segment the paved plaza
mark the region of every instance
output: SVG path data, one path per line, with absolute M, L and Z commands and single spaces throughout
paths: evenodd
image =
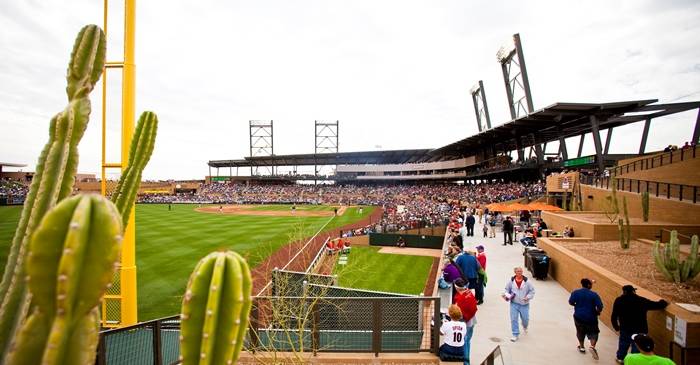
M 527 269 L 524 274 L 534 281 L 536 293 L 530 307 L 530 327 L 528 333 L 520 336 L 517 342 L 510 342 L 509 304 L 501 298 L 506 282 L 513 274 L 514 266 L 523 266 L 522 244 L 514 242 L 513 246 L 503 246 L 503 234 L 498 232 L 496 238 L 482 238 L 481 224 L 477 223 L 475 230 L 475 237 L 468 237 L 464 244 L 465 248 L 472 248 L 480 244 L 484 245 L 487 258 L 487 267 L 488 281 L 485 291 L 484 304 L 479 306 L 477 314 L 477 323 L 472 341 L 472 364 L 479 364 L 496 346 L 501 345 L 506 365 L 547 365 L 614 364 L 618 338 L 612 330 L 600 323 L 601 331 L 597 348 L 600 359 L 595 361 L 587 350 L 586 354 L 578 353 L 573 320 L 573 308 L 568 304 L 569 292 L 551 278 L 543 281 L 533 279 Z M 593 291 L 597 290 L 594 283 Z

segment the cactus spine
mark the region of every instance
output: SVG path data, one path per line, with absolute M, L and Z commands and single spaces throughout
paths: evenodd
M 249 269 L 245 260 L 235 252 L 214 252 L 200 260 L 190 277 L 182 305 L 180 346 L 182 365 L 232 364 L 236 362 L 241 350 L 250 312 L 252 283 Z
M 644 222 L 648 222 L 649 216 L 649 192 L 644 192 L 642 193 L 641 198 L 642 207 L 643 219 Z
M 35 173 L 12 243 L 0 288 L 0 298 L 3 298 L 0 310 L 0 355 L 4 355 L 15 330 L 24 319 L 28 311 L 30 298 L 26 289 L 24 264 L 28 243 L 34 231 L 46 212 L 71 193 L 78 164 L 78 153 L 77 146 L 83 135 L 88 123 L 91 107 L 88 95 L 100 77 L 103 68 L 106 47 L 104 34 L 100 28 L 94 25 L 89 25 L 80 30 L 74 45 L 67 73 L 67 85 L 66 90 L 69 103 L 66 108 L 51 119 L 49 131 L 49 140 L 40 154 Z
M 27 283 L 34 304 L 32 313 L 19 329 L 6 358 L 6 364 L 40 364 L 47 365 L 70 364 L 94 364 L 94 352 L 97 345 L 99 324 L 97 306 L 112 278 L 119 255 L 122 231 L 121 219 L 113 203 L 98 195 L 79 195 L 62 201 L 45 215 L 32 237 L 26 263 Z
M 685 282 L 692 279 L 700 273 L 700 259 L 698 258 L 699 250 L 699 240 L 697 235 L 692 236 L 690 253 L 686 260 L 681 261 L 680 256 L 679 241 L 677 231 L 673 230 L 671 233 L 670 241 L 666 244 L 662 253 L 660 247 L 660 242 L 657 240 L 654 245 L 653 252 L 654 261 L 657 267 L 664 275 L 668 279 L 678 283 Z
M 122 216 L 122 223 L 126 227 L 128 222 L 132 207 L 135 201 L 137 192 L 141 181 L 142 172 L 151 157 L 154 148 L 158 123 L 158 119 L 155 113 L 148 111 L 142 113 L 138 121 L 136 129 L 131 143 L 128 164 L 119 181 L 116 189 L 111 198 L 112 201 L 117 207 Z

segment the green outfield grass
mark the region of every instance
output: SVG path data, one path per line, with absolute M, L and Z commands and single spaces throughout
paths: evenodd
M 349 208 L 344 215 L 337 217 L 281 217 L 229 215 L 196 212 L 193 205 L 172 204 L 172 212 L 167 205 L 139 205 L 136 210 L 137 230 L 137 267 L 139 320 L 142 321 L 179 313 L 182 296 L 190 273 L 199 259 L 215 249 L 233 249 L 247 258 L 251 266 L 255 266 L 284 244 L 295 238 L 313 235 L 331 218 L 325 229 L 338 227 L 354 222 L 369 215 L 374 208 L 368 207 L 360 215 L 355 208 Z M 0 257 L 3 271 L 6 258 L 22 207 L 0 207 Z M 268 206 L 276 210 L 289 209 L 289 206 Z
M 415 256 L 379 253 L 380 247 L 362 246 L 353 246 L 349 255 L 347 265 L 336 265 L 333 272 L 338 275 L 339 286 L 361 289 L 417 295 L 423 292 L 426 281 L 430 273 L 433 258 L 424 256 Z

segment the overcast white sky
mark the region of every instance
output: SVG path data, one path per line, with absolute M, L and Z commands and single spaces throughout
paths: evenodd
M 440 147 L 478 132 L 469 90 L 481 78 L 484 82 L 492 121 L 496 126 L 510 120 L 502 77 L 495 53 L 515 33 L 520 32 L 536 110 L 556 102 L 603 102 L 653 98 L 665 102 L 700 100 L 700 2 L 694 1 L 377 1 L 214 1 L 149 1 L 137 1 L 137 117 L 143 109 L 158 112 L 160 124 L 156 149 L 144 177 L 150 179 L 202 179 L 208 173 L 207 160 L 241 158 L 249 153 L 248 124 L 249 119 L 274 119 L 276 154 L 313 153 L 315 119 L 340 120 L 340 151 Z M 102 1 L 0 0 L 0 162 L 26 163 L 31 171 L 46 140 L 49 118 L 65 107 L 65 71 L 74 37 L 84 23 L 102 24 Z M 656 119 L 653 124 L 647 150 L 689 141 L 697 114 L 691 111 L 672 118 Z M 80 172 L 98 173 L 100 160 L 100 85 L 93 93 L 93 117 L 81 145 Z M 611 152 L 637 152 L 642 127 L 637 125 L 615 130 Z M 121 59 L 121 2 L 112 0 L 108 61 Z M 118 108 L 110 108 L 111 132 L 117 131 Z M 120 89 L 118 73 L 110 71 L 110 91 Z M 112 96 L 107 104 L 117 107 L 120 100 Z M 570 139 L 568 148 L 575 151 L 578 142 Z M 590 137 L 584 151 L 593 151 Z

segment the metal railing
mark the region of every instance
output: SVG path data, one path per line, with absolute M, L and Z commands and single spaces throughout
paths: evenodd
M 440 323 L 439 298 L 432 297 L 255 297 L 250 317 L 250 323 L 244 346 L 247 351 L 254 353 L 274 353 L 291 351 L 312 353 L 325 352 L 363 352 L 376 354 L 394 352 L 431 352 L 437 354 L 439 347 L 439 327 L 432 324 Z M 96 365 L 144 364 L 167 365 L 177 364 L 180 352 L 179 344 L 180 328 L 179 315 L 136 324 L 132 326 L 102 331 L 100 335 Z M 406 308 L 412 308 L 410 314 Z
M 496 360 L 500 359 L 500 360 L 499 364 L 504 365 L 504 360 L 500 346 L 497 346 L 490 354 L 479 364 L 482 365 L 493 365 L 497 364 Z
M 179 353 L 179 337 L 180 319 L 179 315 L 139 323 L 132 326 L 106 330 L 100 332 L 96 361 L 96 365 L 122 365 L 143 364 L 170 365 L 178 363 Z
M 700 186 L 694 185 L 677 184 L 636 179 L 617 177 L 608 177 L 586 176 L 581 175 L 580 180 L 582 184 L 595 186 L 600 188 L 611 189 L 614 183 L 618 191 L 622 191 L 638 193 L 647 192 L 652 196 L 659 197 L 664 197 L 668 199 L 674 199 L 696 203 L 700 200 Z
M 619 175 L 632 172 L 645 170 L 671 164 L 675 162 L 678 162 L 697 157 L 700 153 L 697 152 L 700 146 L 694 146 L 694 147 L 683 149 L 683 148 L 649 157 L 631 162 L 627 164 L 619 166 L 609 169 L 611 176 L 619 176 Z

